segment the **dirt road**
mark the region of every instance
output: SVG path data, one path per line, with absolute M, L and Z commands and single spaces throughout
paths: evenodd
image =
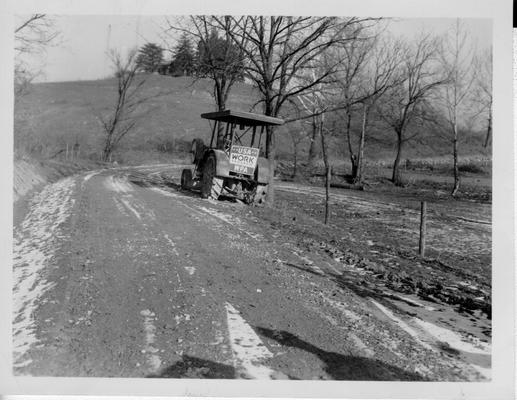
M 377 298 L 361 296 L 336 282 L 348 274 L 340 260 L 325 259 L 272 233 L 244 206 L 227 201 L 212 202 L 176 188 L 181 168 L 163 165 L 104 170 L 67 178 L 47 187 L 32 199 L 29 213 L 14 230 L 14 306 L 13 315 L 14 371 L 17 375 L 51 376 L 217 378 L 371 380 L 485 380 L 490 378 L 490 343 L 437 322 L 436 314 L 447 310 L 408 295 Z

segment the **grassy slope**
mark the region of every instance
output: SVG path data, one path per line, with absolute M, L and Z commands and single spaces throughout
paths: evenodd
M 96 159 L 101 149 L 102 131 L 97 115 L 108 112 L 114 102 L 117 82 L 113 79 L 93 81 L 46 83 L 34 85 L 32 92 L 20 99 L 15 106 L 15 148 L 31 148 L 36 155 L 48 157 L 69 146 L 79 142 L 81 156 Z M 200 119 L 200 114 L 214 109 L 210 81 L 203 80 L 193 83 L 190 78 L 176 78 L 153 75 L 148 77 L 144 96 L 166 90 L 166 95 L 150 100 L 141 111 L 149 111 L 136 128 L 122 143 L 114 158 L 120 163 L 139 163 L 153 161 L 167 162 L 176 155 L 171 150 L 182 151 L 194 137 L 209 138 L 210 132 L 208 121 Z M 380 128 L 377 133 L 388 139 L 381 141 L 369 141 L 366 150 L 366 156 L 369 161 L 391 160 L 394 154 L 393 134 Z M 404 158 L 444 156 L 450 154 L 450 146 L 443 141 L 428 137 L 423 146 L 407 146 Z M 258 96 L 249 85 L 239 84 L 233 88 L 227 107 L 248 111 Z M 277 140 L 280 157 L 290 158 L 292 146 L 287 130 L 301 130 L 301 124 L 288 124 L 278 132 Z M 490 157 L 490 149 L 484 150 L 481 145 L 482 137 L 478 135 L 467 138 L 462 148 L 464 155 Z M 334 159 L 347 159 L 345 142 L 341 139 L 335 139 L 331 145 Z M 301 145 L 301 158 L 305 156 L 308 145 L 307 141 Z
M 20 141 L 29 135 L 36 148 L 36 152 L 42 151 L 44 156 L 48 156 L 65 147 L 67 142 L 71 146 L 77 141 L 80 145 L 81 154 L 94 158 L 99 153 L 102 141 L 102 130 L 97 116 L 108 112 L 115 99 L 115 79 L 95 81 L 50 83 L 34 85 L 32 92 L 22 98 L 15 106 L 15 140 Z M 118 161 L 138 161 L 124 159 L 125 153 L 134 153 L 133 157 L 138 157 L 138 153 L 148 153 L 150 159 L 160 155 L 155 150 L 157 146 L 173 139 L 185 139 L 190 141 L 192 137 L 200 136 L 206 138 L 209 134 L 208 121 L 199 119 L 199 114 L 214 109 L 207 82 L 199 82 L 193 85 L 190 79 L 150 76 L 142 95 L 147 96 L 164 90 L 169 94 L 150 100 L 140 111 L 144 112 L 149 111 L 132 133 L 125 138 L 117 155 Z M 250 88 L 242 85 L 235 88 L 231 105 L 249 103 L 252 96 Z

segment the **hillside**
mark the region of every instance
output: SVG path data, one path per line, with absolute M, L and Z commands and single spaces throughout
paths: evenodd
M 66 148 L 67 142 L 70 148 L 76 143 L 79 144 L 80 155 L 96 159 L 100 153 L 102 138 L 102 130 L 98 116 L 107 113 L 114 103 L 116 90 L 116 79 L 94 81 L 47 83 L 33 85 L 32 91 L 17 102 L 15 106 L 15 148 L 21 148 L 27 143 L 32 153 L 46 157 L 52 156 L 55 152 Z M 114 158 L 119 162 L 136 162 L 156 159 L 163 152 L 167 153 L 174 147 L 181 151 L 184 140 L 190 142 L 193 137 L 209 137 L 210 132 L 208 122 L 198 117 L 203 112 L 213 110 L 213 103 L 209 90 L 209 82 L 203 81 L 193 82 L 189 79 L 158 76 L 149 76 L 142 96 L 151 96 L 159 92 L 166 94 L 149 100 L 140 111 L 145 115 L 131 134 L 126 137 Z M 232 98 L 229 103 L 231 107 L 245 104 L 247 109 L 253 97 L 251 88 L 245 85 L 237 85 L 234 89 Z
M 116 88 L 115 78 L 106 80 L 48 83 L 35 84 L 30 92 L 16 101 L 14 135 L 16 156 L 27 155 L 38 158 L 60 158 L 65 156 L 67 145 L 71 153 L 73 145 L 78 144 L 79 158 L 98 159 L 102 142 L 102 131 L 98 116 L 109 111 L 114 103 Z M 174 158 L 182 158 L 194 137 L 201 137 L 209 141 L 210 130 L 208 121 L 201 119 L 199 114 L 215 109 L 211 93 L 211 82 L 207 80 L 194 81 L 190 78 L 150 75 L 142 96 L 151 96 L 158 93 L 163 95 L 151 99 L 140 111 L 144 116 L 131 134 L 127 136 L 114 155 L 113 160 L 125 164 L 135 164 L 149 162 L 169 162 Z M 385 127 L 374 124 L 375 138 L 368 142 L 365 153 L 368 162 L 390 163 L 394 155 L 394 135 Z M 449 159 L 450 147 L 446 141 L 423 131 L 418 145 L 406 147 L 404 158 L 443 158 L 445 163 Z M 241 83 L 234 86 L 227 107 L 248 111 L 257 100 L 257 94 L 251 86 Z M 309 124 L 291 123 L 278 130 L 277 141 L 279 158 L 292 159 L 292 142 L 289 133 L 310 129 Z M 482 148 L 483 134 L 471 134 L 463 140 L 462 155 L 489 158 L 492 150 Z M 343 135 L 334 139 L 330 146 L 332 155 L 336 162 L 348 159 L 346 144 Z M 299 156 L 303 159 L 307 151 L 309 141 L 305 139 L 301 142 Z

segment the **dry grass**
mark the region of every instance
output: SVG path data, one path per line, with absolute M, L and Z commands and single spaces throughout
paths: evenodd
M 70 150 L 77 143 L 79 150 L 79 157 L 83 159 L 98 159 L 102 148 L 103 134 L 98 116 L 109 112 L 113 103 L 116 88 L 114 79 L 96 81 L 49 83 L 37 84 L 33 86 L 31 92 L 17 100 L 15 106 L 14 143 L 16 157 L 27 156 L 46 159 L 61 158 L 66 151 L 67 144 Z M 184 142 L 190 143 L 193 137 L 210 138 L 210 127 L 208 121 L 201 119 L 200 114 L 214 109 L 214 104 L 210 94 L 210 83 L 206 81 L 193 82 L 187 78 L 175 78 L 150 75 L 142 95 L 146 97 L 157 93 L 167 92 L 162 96 L 153 98 L 143 106 L 139 113 L 145 115 L 138 123 L 133 132 L 126 137 L 114 155 L 114 161 L 134 164 L 140 161 L 144 155 L 149 155 L 148 161 L 152 161 L 156 158 L 163 158 L 164 154 L 184 149 Z M 229 102 L 230 107 L 248 108 L 253 96 L 249 86 L 237 85 Z

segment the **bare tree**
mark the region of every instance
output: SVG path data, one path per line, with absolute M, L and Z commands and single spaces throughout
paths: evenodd
M 475 87 L 473 91 L 473 100 L 474 104 L 477 104 L 479 110 L 478 113 L 482 115 L 486 115 L 487 121 L 486 134 L 484 143 L 484 147 L 487 147 L 492 135 L 492 104 L 493 100 L 492 93 L 492 69 L 492 49 L 490 48 L 477 55 L 474 61 Z
M 425 118 L 426 103 L 435 89 L 446 81 L 441 70 L 437 66 L 439 48 L 440 44 L 439 40 L 427 34 L 419 37 L 402 51 L 402 62 L 398 69 L 397 85 L 390 88 L 386 93 L 385 100 L 379 108 L 381 117 L 392 129 L 396 136 L 396 156 L 393 164 L 392 175 L 392 182 L 399 186 L 402 182 L 400 168 L 404 144 L 415 138 L 419 131 L 410 132 L 409 128 L 411 124 L 417 123 Z
M 315 118 L 317 118 L 319 126 L 318 130 L 320 134 L 321 142 L 322 153 L 325 169 L 325 206 L 324 223 L 327 224 L 329 220 L 330 216 L 330 188 L 332 173 L 332 166 L 330 161 L 328 145 L 327 140 L 327 133 L 331 133 L 325 126 L 325 114 L 322 114 Z
M 447 82 L 443 85 L 440 95 L 444 109 L 449 133 L 452 139 L 453 167 L 454 183 L 451 195 L 455 196 L 459 190 L 460 184 L 460 177 L 458 165 L 458 149 L 459 143 L 458 130 L 461 117 L 465 117 L 465 108 L 474 80 L 472 65 L 474 57 L 473 49 L 468 43 L 467 34 L 460 19 L 456 19 L 454 24 L 446 35 L 442 48 L 441 55 L 441 65 L 447 77 Z
M 316 139 L 319 131 L 317 120 L 318 114 L 342 110 L 344 111 L 345 133 L 352 169 L 352 175 L 354 182 L 361 180 L 365 138 L 370 111 L 374 108 L 375 104 L 385 91 L 392 85 L 394 72 L 399 61 L 398 42 L 380 42 L 381 26 L 374 24 L 375 29 L 364 29 L 362 34 L 337 44 L 325 51 L 321 58 L 321 62 L 315 64 L 313 68 L 317 68 L 324 72 L 334 69 L 331 79 L 324 82 L 333 88 L 332 93 L 327 87 L 325 105 L 306 109 L 305 117 L 310 116 L 313 122 L 312 138 L 309 150 L 309 164 L 314 159 Z M 359 108 L 361 112 L 362 126 L 358 141 L 357 150 L 354 149 L 352 129 L 352 118 Z M 337 68 L 331 67 L 338 64 Z
M 187 18 L 166 19 L 166 32 L 179 31 L 191 37 L 197 45 L 196 77 L 210 78 L 213 83 L 213 90 L 212 94 L 215 100 L 217 111 L 226 110 L 226 104 L 233 85 L 243 78 L 243 71 L 244 57 L 242 49 L 246 47 L 245 43 L 246 37 L 241 35 L 239 45 L 235 44 L 230 36 L 230 32 L 238 28 L 231 17 L 224 17 L 217 19 L 212 16 L 191 16 Z M 219 123 L 217 142 L 221 141 L 224 134 L 223 126 Z
M 30 66 L 30 61 L 27 60 L 28 56 L 34 58 L 35 56 L 44 52 L 46 47 L 54 43 L 59 35 L 59 33 L 55 28 L 55 23 L 53 19 L 44 14 L 34 14 L 27 16 L 19 17 L 14 31 L 15 51 L 15 62 L 14 81 L 15 94 L 19 95 L 26 92 L 30 83 L 42 72 Z
M 44 14 L 33 14 L 24 18 L 18 22 L 14 32 L 15 37 L 15 51 L 20 52 L 31 53 L 37 51 L 41 51 L 41 49 L 50 44 L 56 39 L 59 34 L 55 29 L 55 23 L 53 19 Z
M 252 81 L 260 93 L 260 101 L 256 104 L 262 104 L 264 114 L 275 117 L 279 116 L 282 108 L 288 101 L 330 78 L 333 70 L 324 71 L 312 82 L 296 79 L 304 70 L 312 68 L 312 63 L 325 51 L 337 43 L 355 38 L 364 28 L 364 22 L 370 19 L 349 18 L 345 19 L 322 17 L 231 16 L 231 26 L 236 28 L 226 31 L 236 45 L 241 46 L 246 62 L 245 68 L 246 78 Z M 271 183 L 274 172 L 275 146 L 272 125 L 266 129 L 266 155 L 270 161 Z M 222 30 L 227 26 L 227 18 L 215 18 Z M 274 202 L 274 190 L 272 185 L 268 192 L 268 204 Z
M 23 95 L 27 93 L 32 82 L 40 75 L 41 71 L 31 69 L 27 63 L 19 60 L 15 60 L 14 71 L 14 91 L 16 96 Z
M 317 146 L 318 133 L 317 124 L 317 118 L 313 117 L 310 122 L 311 128 L 311 132 L 309 138 L 309 147 L 307 159 L 309 168 L 313 168 L 316 156 L 317 150 L 316 146 Z
M 397 41 L 381 41 L 376 37 L 367 54 L 369 59 L 360 70 L 354 102 L 359 105 L 361 110 L 361 126 L 357 149 L 355 153 L 351 142 L 350 125 L 350 114 L 348 114 L 347 127 L 347 133 L 348 143 L 352 165 L 352 177 L 353 183 L 358 183 L 362 181 L 363 177 L 363 166 L 365 143 L 368 127 L 370 115 L 375 106 L 387 91 L 399 83 L 400 77 L 396 73 L 401 61 L 401 44 Z
M 325 214 L 324 223 L 328 224 L 330 213 L 330 187 L 332 172 L 332 166 L 330 161 L 327 135 L 332 133 L 326 126 L 326 110 L 333 105 L 332 99 L 335 98 L 335 88 L 331 85 L 321 82 L 311 88 L 311 91 L 298 97 L 299 102 L 305 111 L 313 114 L 312 120 L 313 134 L 314 137 L 319 137 L 321 141 L 322 156 L 325 169 Z M 327 70 L 328 60 L 328 54 L 323 54 L 319 60 L 315 60 L 313 64 L 314 68 L 309 71 L 304 77 L 305 81 L 309 84 L 315 81 L 319 75 L 318 69 Z
M 137 57 L 137 50 L 135 49 L 130 51 L 125 58 L 119 52 L 112 50 L 108 53 L 114 67 L 117 84 L 117 93 L 114 108 L 108 115 L 99 117 L 105 134 L 101 159 L 106 162 L 111 161 L 112 153 L 120 142 L 130 131 L 134 129 L 138 121 L 142 115 L 137 115 L 136 112 L 139 106 L 149 99 L 149 97 L 141 97 L 141 91 L 146 81 L 143 77 L 136 74 L 139 67 L 136 61 Z
M 293 165 L 292 178 L 297 178 L 299 159 L 300 146 L 307 136 L 306 132 L 302 130 L 296 129 L 289 129 L 289 135 L 290 139 L 293 146 Z
M 363 94 L 358 90 L 360 87 L 359 82 L 361 78 L 363 68 L 367 62 L 367 58 L 373 46 L 372 40 L 359 39 L 357 40 L 349 41 L 340 46 L 336 46 L 332 55 L 342 60 L 341 66 L 336 72 L 336 83 L 340 89 L 340 95 L 336 103 L 334 108 L 341 108 L 344 112 L 346 144 L 347 142 L 349 156 L 352 168 L 351 174 L 354 180 L 357 175 L 358 169 L 358 158 L 353 148 L 352 129 L 352 122 L 354 109 L 361 100 Z
M 309 167 L 313 168 L 316 156 L 316 148 L 318 137 L 320 140 L 320 149 L 325 140 L 321 136 L 323 127 L 323 123 L 325 112 L 332 103 L 329 100 L 330 94 L 327 87 L 320 84 L 313 88 L 305 94 L 297 96 L 298 103 L 292 101 L 297 112 L 312 115 L 310 122 L 311 129 L 310 136 L 310 142 L 308 158 Z M 316 79 L 316 73 L 312 70 L 303 78 L 309 81 Z M 322 154 L 324 158 L 326 156 L 326 152 L 322 149 Z
M 325 204 L 324 223 L 327 224 L 329 220 L 330 212 L 330 187 L 332 172 L 332 167 L 329 155 L 328 136 L 331 132 L 326 126 L 326 115 L 325 111 L 331 104 L 327 98 L 328 94 L 324 90 L 321 84 L 309 93 L 299 97 L 299 100 L 306 112 L 313 114 L 312 121 L 313 137 L 320 138 L 321 144 L 322 157 L 324 165 L 325 177 Z

